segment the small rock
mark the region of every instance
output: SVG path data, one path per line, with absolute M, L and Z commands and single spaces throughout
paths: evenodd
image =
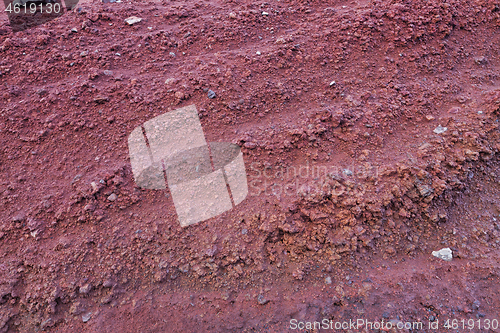
M 109 70 L 105 70 L 103 71 L 104 75 L 108 76 L 112 76 L 113 74 L 113 72 Z
M 353 174 L 353 172 L 352 171 L 348 169 L 344 169 L 343 172 L 344 174 L 348 176 L 352 176 Z
M 126 19 L 125 18 L 125 23 L 129 24 L 127 25 L 132 25 L 138 23 L 142 21 L 142 18 L 136 17 L 137 16 L 132 16 L 130 17 Z
M 234 19 L 237 17 L 236 13 L 232 12 L 230 13 L 229 14 L 229 18 Z
M 79 31 L 75 28 L 72 28 L 70 31 L 73 33 L 77 33 Z
M 474 60 L 477 65 L 481 65 L 487 63 L 487 59 L 483 56 L 478 57 L 474 58 Z
M 26 217 L 24 213 L 25 212 L 18 212 L 17 214 L 13 216 L 12 221 L 15 222 L 20 222 L 24 221 L 25 217 Z
M 98 104 L 102 104 L 109 101 L 109 98 L 105 96 L 99 96 L 95 98 L 94 97 L 94 102 Z
M 427 197 L 431 195 L 434 191 L 432 187 L 428 185 L 425 185 L 419 184 L 417 187 L 422 197 Z
M 267 12 L 263 11 L 262 14 L 263 16 L 267 16 L 270 14 Z
M 429 121 L 431 121 L 435 119 L 436 118 L 431 115 L 426 115 L 425 118 Z
M 70 313 L 74 315 L 78 315 L 84 312 L 85 311 L 85 307 L 84 306 L 80 301 L 75 301 L 71 306 L 69 310 Z
M 180 100 L 185 99 L 185 94 L 182 92 L 180 91 L 176 91 L 178 92 L 174 92 L 176 93 L 174 94 L 177 99 Z
M 90 203 L 84 206 L 84 211 L 88 211 L 91 212 L 95 211 L 96 206 L 93 204 Z
M 245 142 L 244 147 L 248 149 L 253 149 L 257 147 L 257 145 L 255 143 L 251 142 Z
M 91 319 L 92 313 L 93 312 L 89 312 L 83 315 L 82 316 L 82 320 L 85 324 L 87 322 Z
M 82 51 L 80 54 L 81 57 L 86 57 L 88 54 L 88 52 L 86 51 Z
M 260 51 L 256 51 L 256 55 L 261 55 L 261 52 Z
M 79 292 L 82 294 L 88 294 L 90 292 L 91 288 L 92 288 L 90 284 L 85 284 L 85 285 L 79 288 Z
M 432 255 L 438 258 L 442 259 L 446 261 L 451 261 L 452 259 L 452 250 L 449 248 L 444 248 L 438 251 L 434 251 L 433 250 Z
M 331 284 L 332 282 L 332 281 L 331 277 L 326 277 L 325 280 L 326 285 L 327 284 Z
M 215 91 L 209 90 L 207 94 L 208 98 L 211 99 L 215 98 L 216 97 L 216 93 L 214 92 Z
M 110 195 L 109 195 L 107 199 L 110 201 L 115 201 L 117 199 L 117 195 L 113 193 Z
M 174 78 L 169 78 L 165 80 L 165 84 L 167 85 L 171 85 L 176 83 L 178 81 Z
M 268 303 L 270 301 L 268 300 L 261 294 L 259 294 L 257 300 L 258 298 L 258 302 L 260 305 L 264 305 Z
M 331 83 L 328 85 L 333 86 L 336 84 L 336 81 L 331 81 L 333 82 L 329 82 Z
M 47 328 L 54 326 L 55 323 L 54 322 L 52 319 L 53 318 L 49 318 L 45 320 L 40 324 L 40 328 L 43 330 L 45 330 Z
M 110 279 L 108 279 L 103 282 L 103 287 L 106 288 L 110 288 L 114 286 L 112 285 L 114 285 L 112 280 Z
M 432 131 L 436 134 L 440 134 L 443 133 L 447 131 L 447 127 L 443 127 L 440 125 L 437 127 Z

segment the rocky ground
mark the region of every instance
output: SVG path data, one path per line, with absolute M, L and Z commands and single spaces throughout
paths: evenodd
M 14 33 L 5 15 L 0 22 L 0 206 L 0 332 L 291 332 L 313 321 L 346 322 L 359 319 L 393 324 L 423 323 L 423 328 L 392 329 L 398 332 L 498 332 L 499 311 L 500 173 L 500 74 L 500 1 L 295 1 L 127 1 L 108 3 L 85 0 L 69 13 L 35 28 Z M 249 196 L 233 210 L 198 224 L 181 229 L 168 191 L 144 190 L 135 185 L 128 156 L 127 137 L 134 128 L 156 116 L 192 103 L 197 107 L 207 140 L 233 142 L 242 146 L 249 182 Z M 453 250 L 452 262 L 432 257 L 431 252 L 446 247 Z M 298 331 L 364 332 L 366 327 Z M 143 20 L 130 26 L 123 21 L 133 15 Z M 444 325 L 456 318 L 458 327 Z

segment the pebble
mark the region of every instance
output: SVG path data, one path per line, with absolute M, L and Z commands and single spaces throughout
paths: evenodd
M 99 96 L 94 98 L 94 102 L 98 104 L 102 104 L 109 101 L 109 98 L 106 96 Z
M 20 222 L 24 221 L 25 217 L 26 217 L 24 213 L 22 212 L 18 212 L 17 214 L 13 216 L 12 221 L 15 222 Z
M 352 171 L 348 169 L 344 169 L 343 172 L 344 174 L 348 176 L 352 176 L 353 174 L 353 172 Z
M 333 82 L 329 82 L 331 83 L 328 85 L 333 86 L 336 84 L 336 81 L 331 81 Z
M 479 56 L 481 57 L 476 57 L 474 60 L 477 65 L 479 65 L 487 63 L 487 59 L 483 56 Z
M 87 322 L 91 319 L 92 313 L 90 312 L 88 313 L 87 313 L 83 315 L 82 316 L 82 320 L 85 324 Z
M 115 201 L 117 199 L 117 195 L 113 193 L 110 195 L 109 195 L 107 199 L 110 201 Z
M 267 12 L 263 11 L 262 14 L 263 16 L 267 16 L 270 14 Z
M 260 305 L 264 305 L 268 303 L 270 301 L 268 300 L 261 294 L 259 294 L 257 300 L 258 298 L 258 302 Z
M 80 293 L 83 294 L 87 294 L 89 293 L 91 289 L 91 285 L 89 284 L 85 284 L 85 285 L 80 287 L 79 290 Z
M 215 91 L 209 90 L 207 94 L 208 98 L 211 99 L 215 98 L 216 97 L 216 93 L 214 92 Z
M 257 145 L 255 143 L 251 142 L 246 142 L 244 145 L 245 148 L 249 149 L 253 149 L 257 147 Z
M 168 85 L 170 85 L 176 83 L 177 80 L 174 78 L 169 78 L 165 80 L 165 84 Z
M 125 19 L 125 23 L 129 24 L 127 25 L 132 25 L 138 23 L 142 21 L 142 18 L 136 17 L 137 16 L 132 16 Z
M 105 70 L 103 71 L 104 75 L 108 76 L 112 76 L 113 74 L 113 72 L 109 70 Z
M 447 131 L 447 127 L 443 127 L 440 125 L 437 127 L 432 131 L 436 134 L 440 134 L 443 133 Z
M 438 251 L 434 251 L 433 250 L 432 255 L 438 258 L 442 259 L 446 261 L 451 261 L 452 259 L 452 250 L 449 248 L 444 248 Z
M 72 33 L 76 33 L 79 31 L 75 28 L 72 28 L 71 31 Z
M 261 55 L 261 52 L 259 51 L 256 52 L 257 55 Z
M 326 285 L 327 284 L 331 284 L 332 282 L 332 281 L 331 277 L 326 277 L 325 280 Z

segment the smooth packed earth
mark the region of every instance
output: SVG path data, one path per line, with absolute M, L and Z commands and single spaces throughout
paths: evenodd
M 86 0 L 61 17 L 29 30 L 13 32 L 5 15 L 0 20 L 0 302 L 0 332 L 499 332 L 500 311 L 500 129 L 500 1 L 411 0 L 375 1 L 127 1 L 107 3 Z M 207 142 L 234 142 L 242 147 L 249 184 L 248 197 L 235 208 L 207 221 L 181 228 L 168 190 L 144 190 L 135 185 L 128 154 L 127 137 L 134 128 L 158 115 L 192 104 L 196 105 Z M 334 324 L 359 320 L 384 323 L 385 327 L 371 330 L 364 326 L 336 328 Z M 450 262 L 431 256 L 432 251 L 449 247 L 454 255 Z M 309 323 L 325 321 L 335 327 L 298 330 Z M 124 22 L 131 15 L 143 19 L 131 26 Z

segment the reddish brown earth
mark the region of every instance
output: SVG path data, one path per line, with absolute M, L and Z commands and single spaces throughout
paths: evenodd
M 399 332 L 499 332 L 484 325 L 499 320 L 500 164 L 499 150 L 500 82 L 500 1 L 305 1 L 288 0 L 267 2 L 233 1 L 184 1 L 104 3 L 83 1 L 74 11 L 34 29 L 13 33 L 4 18 L 0 26 L 0 298 L 0 332 L 293 332 L 292 318 L 302 322 L 351 320 L 423 322 L 423 329 L 391 330 Z M 169 192 L 139 189 L 134 182 L 128 157 L 127 138 L 132 129 L 155 116 L 192 103 L 197 106 L 207 141 L 229 141 L 242 145 L 249 181 L 249 195 L 239 206 L 217 217 L 186 228 L 180 228 Z M 431 252 L 445 247 L 454 250 L 451 263 L 431 256 Z M 124 18 L 134 15 L 144 20 L 132 26 L 125 25 Z M 445 322 L 456 318 L 459 328 L 445 329 Z M 448 129 L 439 135 L 433 132 L 439 125 Z M 217 94 L 212 100 L 206 96 L 209 89 Z M 308 329 L 300 332 L 345 331 Z

